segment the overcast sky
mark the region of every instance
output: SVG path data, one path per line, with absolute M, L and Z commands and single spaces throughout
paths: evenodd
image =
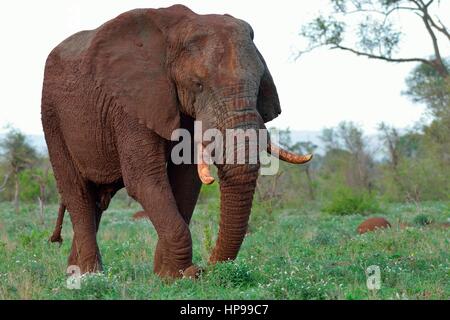
M 352 120 L 361 125 L 368 133 L 373 133 L 381 120 L 401 128 L 412 125 L 421 118 L 424 108 L 411 102 L 400 93 L 405 89 L 404 79 L 414 64 L 390 64 L 367 59 L 336 51 L 320 50 L 305 55 L 295 62 L 292 58 L 295 51 L 301 45 L 298 33 L 302 24 L 307 22 L 325 6 L 326 0 L 259 1 L 229 0 L 213 1 L 209 0 L 147 1 L 130 0 L 124 1 L 99 0 L 69 1 L 54 0 L 26 1 L 15 0 L 0 2 L 0 37 L 2 44 L 0 52 L 0 85 L 3 98 L 0 102 L 0 129 L 8 123 L 30 134 L 42 133 L 40 118 L 40 101 L 44 66 L 47 55 L 57 44 L 72 34 L 81 30 L 92 29 L 123 12 L 134 8 L 165 7 L 177 3 L 182 3 L 198 13 L 229 13 L 250 23 L 255 31 L 255 42 L 265 57 L 279 91 L 283 113 L 269 125 L 298 130 L 318 130 L 338 124 L 341 120 Z M 405 32 L 410 35 L 402 44 L 401 55 L 426 57 L 432 53 L 430 41 L 416 17 L 400 17 Z M 441 10 L 450 14 L 450 0 L 444 0 Z

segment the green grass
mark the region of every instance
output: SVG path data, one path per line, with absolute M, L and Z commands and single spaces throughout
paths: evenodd
M 139 207 L 127 208 L 119 202 L 115 202 L 103 217 L 99 239 L 105 270 L 103 274 L 86 277 L 83 281 L 81 290 L 70 290 L 65 287 L 65 271 L 72 235 L 70 220 L 67 216 L 63 231 L 64 243 L 60 246 L 46 242 L 52 231 L 57 211 L 57 206 L 49 206 L 46 211 L 45 223 L 41 225 L 36 206 L 23 206 L 20 215 L 16 215 L 10 204 L 0 204 L 0 299 L 402 299 L 450 299 L 449 229 L 437 227 L 438 223 L 447 221 L 450 217 L 449 205 L 444 203 L 430 203 L 417 205 L 384 205 L 383 214 L 392 224 L 394 228 L 360 236 L 354 230 L 367 216 L 354 215 L 338 216 L 320 213 L 320 206 L 279 209 L 270 214 L 258 205 L 254 208 L 250 230 L 236 262 L 209 267 L 199 281 L 180 280 L 169 283 L 162 281 L 152 273 L 153 252 L 157 238 L 153 228 L 148 221 L 132 221 L 131 216 Z M 194 262 L 204 267 L 216 236 L 218 215 L 216 203 L 198 205 L 191 226 L 194 244 Z M 365 270 L 372 265 L 378 265 L 381 270 L 382 283 L 379 291 L 374 292 L 367 290 Z M 414 223 L 416 216 L 427 215 L 434 223 L 424 226 Z

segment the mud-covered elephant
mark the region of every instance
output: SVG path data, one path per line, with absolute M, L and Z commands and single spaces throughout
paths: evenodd
M 52 240 L 59 241 L 63 214 L 67 207 L 75 233 L 68 265 L 78 265 L 83 273 L 102 270 L 102 264 L 96 237 L 102 214 L 107 208 L 111 199 L 118 190 L 125 187 L 129 195 L 142 205 L 144 215 L 150 219 L 158 234 L 158 243 L 155 251 L 154 270 L 158 275 L 171 277 L 196 276 L 198 269 L 192 264 L 192 244 L 189 225 L 202 183 L 198 173 L 202 173 L 202 180 L 210 181 L 210 174 L 203 164 L 199 170 L 195 163 L 176 165 L 169 156 L 174 143 L 170 141 L 172 132 L 180 127 L 193 131 L 194 120 L 202 121 L 204 128 L 216 128 L 220 131 L 236 128 L 257 129 L 280 114 L 281 110 L 275 85 L 264 60 L 253 42 L 253 31 L 248 23 L 227 15 L 199 15 L 183 6 L 178 5 L 161 9 L 137 9 L 122 14 L 94 30 L 80 32 L 66 39 L 51 52 L 46 63 L 42 101 L 42 121 L 51 160 L 61 198 L 61 204 L 57 225 Z M 221 195 L 221 211 L 220 228 L 216 245 L 210 258 L 211 263 L 235 259 L 245 236 L 260 165 L 258 162 L 241 164 L 217 164 Z M 295 155 L 269 144 L 269 149 L 281 159 L 296 163 L 305 163 L 312 157 Z

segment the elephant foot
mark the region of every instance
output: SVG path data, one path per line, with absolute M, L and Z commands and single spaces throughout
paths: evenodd
M 170 259 L 166 250 L 164 250 L 164 246 L 161 241 L 158 241 L 155 253 L 154 260 L 154 273 L 160 277 L 166 279 L 188 278 L 195 279 L 199 277 L 202 270 L 194 265 L 193 265 L 191 261 L 186 261 L 181 265 L 178 263 L 173 263 L 173 260 Z
M 231 256 L 226 254 L 220 250 L 214 249 L 209 259 L 208 264 L 213 265 L 219 263 L 231 261 L 234 261 L 236 257 L 235 256 Z
M 93 265 L 86 265 L 74 263 L 69 263 L 67 269 L 67 270 L 71 270 L 72 273 L 74 269 L 75 271 L 74 267 L 79 269 L 80 274 L 100 273 L 104 272 L 103 271 L 103 268 L 101 264 L 102 263 L 96 263 Z
M 103 268 L 101 264 L 99 263 L 94 263 L 96 264 L 84 265 L 75 265 L 75 266 L 80 268 L 80 273 L 83 274 L 97 273 L 101 273 L 103 272 Z
M 194 265 L 191 266 L 182 272 L 183 278 L 194 279 L 198 279 L 202 274 L 204 270 L 201 268 Z
M 80 267 L 82 274 L 89 273 L 101 273 L 103 272 L 103 268 L 102 264 L 98 259 L 97 261 L 88 263 L 82 263 Z
M 101 273 L 103 270 L 103 266 L 100 257 L 96 254 L 90 257 L 89 257 L 82 259 L 78 256 L 75 254 L 71 254 L 68 260 L 68 269 L 74 266 L 79 268 L 81 274 L 92 273 Z
M 170 280 L 171 279 L 179 279 L 181 278 L 186 279 L 190 279 L 194 280 L 199 278 L 201 275 L 203 271 L 204 270 L 194 265 L 192 265 L 187 268 L 183 270 L 184 269 L 171 268 L 163 267 L 159 267 L 157 271 L 155 267 L 155 273 L 160 277 L 164 279 Z

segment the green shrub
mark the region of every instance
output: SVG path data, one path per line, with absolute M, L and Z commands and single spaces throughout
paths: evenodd
M 22 233 L 18 236 L 19 242 L 20 243 L 22 247 L 27 248 L 35 249 L 35 248 L 47 243 L 49 235 L 47 230 L 40 230 L 34 229 L 29 232 L 27 231 Z
M 64 291 L 71 299 L 86 299 L 90 300 L 109 299 L 117 299 L 120 295 L 120 289 L 119 284 L 116 278 L 110 274 L 100 273 L 96 273 L 92 274 L 88 274 L 82 275 L 81 282 L 81 290 L 73 290 L 70 292 Z
M 429 216 L 422 214 L 418 215 L 414 218 L 414 224 L 421 226 L 425 226 L 431 224 L 433 222 L 432 220 Z
M 324 212 L 335 215 L 369 214 L 371 213 L 375 213 L 380 211 L 380 206 L 378 200 L 372 195 L 366 192 L 360 192 L 354 191 L 348 188 L 340 188 L 335 191 L 330 200 L 322 209 Z
M 56 187 L 56 182 L 54 178 L 53 173 L 45 173 L 40 167 L 35 169 L 28 169 L 24 170 L 19 174 L 20 192 L 20 200 L 26 202 L 35 202 L 41 194 L 40 193 L 40 185 L 38 181 L 44 182 L 45 190 L 45 194 L 44 194 L 46 202 L 58 202 L 58 195 Z
M 324 245 L 324 246 L 331 245 L 336 242 L 336 239 L 328 232 L 320 231 L 311 239 L 310 244 L 319 246 Z
M 249 285 L 255 281 L 255 278 L 251 269 L 249 265 L 243 261 L 238 262 L 230 261 L 216 264 L 211 271 L 207 273 L 208 280 L 220 286 L 229 288 L 234 287 L 244 287 Z

